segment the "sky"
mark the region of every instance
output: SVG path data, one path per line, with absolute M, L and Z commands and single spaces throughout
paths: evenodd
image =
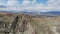
M 54 11 L 60 11 L 60 0 L 0 0 L 0 10 L 11 10 L 22 11 L 26 10 L 30 11 L 34 11 L 35 13 L 35 11 L 39 12 L 43 12 Z

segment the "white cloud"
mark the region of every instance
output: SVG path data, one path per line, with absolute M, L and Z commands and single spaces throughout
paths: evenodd
M 60 0 L 50 0 L 46 3 L 48 3 L 48 5 L 59 6 L 60 4 Z
M 47 3 L 46 7 L 43 3 L 42 5 L 42 3 L 34 5 L 35 6 L 30 6 L 29 8 L 27 7 L 26 6 L 27 10 L 35 10 L 39 12 L 39 11 L 42 12 L 53 11 L 60 11 L 60 0 L 48 0 Z
M 17 0 L 8 0 L 7 4 L 4 5 L 8 8 L 0 8 L 0 10 L 18 10 L 19 4 Z M 2 0 L 2 2 L 3 2 L 3 1 Z
M 32 10 L 40 12 L 41 10 L 41 12 L 54 11 L 60 11 L 60 0 L 49 0 L 47 1 L 47 5 L 42 4 L 44 3 L 36 4 L 35 5 L 36 1 L 37 0 L 33 0 L 31 3 L 29 0 L 25 0 L 23 1 L 23 5 L 21 6 L 16 5 L 18 3 L 18 1 L 13 0 L 9 0 L 7 4 L 9 6 L 13 6 L 14 7 L 9 7 L 8 8 L 7 10 L 10 10 L 8 9 L 13 10 L 17 10 L 22 11 L 26 9 L 27 10 Z M 16 7 L 15 8 L 14 6 L 14 5 L 18 6 Z M 34 5 L 29 4 L 32 3 Z M 31 6 L 28 6 L 29 5 Z
M 33 4 L 37 3 L 36 2 L 36 0 L 33 0 L 32 3 Z
M 5 5 L 4 0 L 0 0 L 0 5 Z
M 23 3 L 24 6 L 26 6 L 30 4 L 30 1 L 26 0 L 24 0 Z
M 7 4 L 5 5 L 8 6 L 12 6 L 20 4 L 17 2 L 19 1 L 14 0 L 8 0 Z
M 60 11 L 60 0 L 49 0 L 47 1 L 47 5 L 45 6 L 44 4 L 40 3 L 41 4 L 36 4 L 34 3 L 36 3 L 36 0 L 33 0 L 32 4 L 34 4 L 35 4 L 30 6 L 26 7 L 23 7 L 23 8 L 22 12 L 24 9 L 28 10 L 32 10 L 36 11 L 41 12 L 53 11 Z M 26 0 L 25 0 L 23 4 L 25 5 L 23 6 L 28 5 L 30 4 L 30 2 L 29 2 Z
M 46 8 L 46 11 L 54 11 L 57 10 L 57 11 L 60 11 L 60 0 L 48 0 L 47 4 L 48 3 L 47 6 L 44 7 Z M 46 7 L 47 7 L 47 8 Z

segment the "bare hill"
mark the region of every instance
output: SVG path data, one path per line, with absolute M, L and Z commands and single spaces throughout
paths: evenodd
M 41 15 L 30 15 L 24 14 L 20 14 L 6 13 L 2 12 L 1 14 L 0 12 L 0 34 L 60 34 L 60 16 L 55 16 Z

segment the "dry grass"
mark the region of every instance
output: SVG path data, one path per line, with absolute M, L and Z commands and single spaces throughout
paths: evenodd
M 47 16 L 37 16 L 37 15 L 36 16 L 32 16 L 32 15 L 23 15 L 23 14 L 0 14 L 0 20 L 2 20 L 3 21 L 3 23 L 0 23 L 1 25 L 0 25 L 1 28 L 0 28 L 0 34 L 4 33 L 5 34 L 6 32 L 5 31 L 7 31 L 7 34 L 10 33 L 10 34 L 17 34 L 18 33 L 18 34 L 24 34 L 25 31 L 28 31 L 28 28 L 29 26 L 27 27 L 28 23 L 30 23 L 33 29 L 34 29 L 35 34 L 55 34 L 55 32 L 50 29 L 52 29 L 52 27 L 56 26 L 57 28 L 56 30 L 57 32 L 60 33 L 60 16 L 55 16 L 55 17 L 47 17 Z M 16 22 L 18 18 L 18 22 Z M 19 17 L 16 19 L 17 16 Z M 16 25 L 15 22 L 16 22 Z M 2 31 L 2 33 L 1 32 Z M 24 24 L 24 25 L 23 24 Z M 27 29 L 26 29 L 27 28 Z M 30 31 L 29 32 L 30 32 Z

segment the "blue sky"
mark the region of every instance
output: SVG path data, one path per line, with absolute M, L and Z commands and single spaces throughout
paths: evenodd
M 42 3 L 46 3 L 48 1 L 46 0 L 36 0 L 36 3 L 39 3 L 37 4 Z M 22 4 L 24 0 L 16 0 L 14 1 L 18 1 L 19 4 Z M 6 3 L 10 0 L 2 0 L 3 3 Z M 31 2 L 35 0 L 25 0 L 27 1 L 31 1 Z
M 2 6 L 6 6 L 4 8 L 0 8 L 1 11 L 2 10 L 15 10 L 20 11 L 29 10 L 33 10 L 38 12 L 42 12 L 53 11 L 60 11 L 60 0 L 0 0 L 0 7 Z

